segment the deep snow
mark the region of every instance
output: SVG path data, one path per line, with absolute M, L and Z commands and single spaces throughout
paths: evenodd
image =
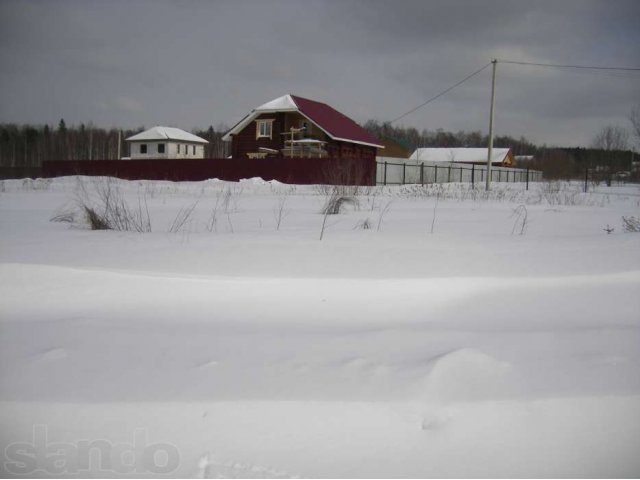
M 640 214 L 640 189 L 636 186 L 599 187 L 593 194 L 578 194 L 579 185 L 564 186 L 560 193 L 545 185 L 496 185 L 490 199 L 459 184 L 427 189 L 408 186 L 360 190 L 356 207 L 328 219 L 322 242 L 319 238 L 325 194 L 320 187 L 295 187 L 252 179 L 237 184 L 214 181 L 190 183 L 112 181 L 133 206 L 146 199 L 152 223 L 152 233 L 91 231 L 80 225 L 48 221 L 73 205 L 81 182 L 89 192 L 101 180 L 66 178 L 49 181 L 3 181 L 0 196 L 0 445 L 4 452 L 3 473 L 11 474 L 15 459 L 4 448 L 16 442 L 32 442 L 35 425 L 45 425 L 49 442 L 93 441 L 130 442 L 137 428 L 145 431 L 149 442 L 169 443 L 179 450 L 180 463 L 170 476 L 240 477 L 325 476 L 369 477 L 482 476 L 638 476 L 640 443 L 640 234 L 622 232 L 621 217 Z M 197 202 L 193 214 L 178 233 L 167 233 L 178 212 Z M 60 470 L 67 475 L 113 476 L 117 472 L 96 470 Z M 525 204 L 528 218 L 523 235 L 514 209 Z M 280 230 L 276 229 L 279 206 L 284 205 Z M 367 218 L 372 229 L 360 228 Z M 40 469 L 35 476 L 55 473 Z

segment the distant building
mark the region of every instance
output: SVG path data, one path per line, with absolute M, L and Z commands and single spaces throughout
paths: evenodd
M 260 106 L 250 112 L 222 138 L 226 141 L 232 141 L 231 154 L 234 159 L 248 158 L 283 157 L 319 158 L 326 157 L 330 158 L 369 161 L 375 160 L 377 148 L 385 148 L 378 140 L 355 122 L 327 104 L 292 95 L 285 95 Z
M 460 163 L 469 164 L 486 165 L 488 157 L 488 148 L 418 148 L 413 153 L 409 159 L 419 162 Z M 512 167 L 514 163 L 514 157 L 510 148 L 493 148 L 492 155 L 491 165 L 496 166 Z
M 389 137 L 382 137 L 380 142 L 384 145 L 384 149 L 379 150 L 378 156 L 382 157 L 399 158 L 406 159 L 410 157 L 411 153 L 411 149 L 404 144 L 400 141 Z
M 195 159 L 204 158 L 204 145 L 209 143 L 206 140 L 183 130 L 177 128 L 160 126 L 156 126 L 145 131 L 132 136 L 124 140 L 130 143 L 130 159 Z

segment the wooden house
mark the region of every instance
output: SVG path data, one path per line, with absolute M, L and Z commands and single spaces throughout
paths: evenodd
M 231 155 L 233 159 L 248 158 L 327 158 L 357 160 L 375 160 L 377 149 L 384 147 L 381 142 L 348 117 L 326 104 L 293 95 L 285 95 L 264 104 L 253 110 L 239 122 L 224 136 L 223 140 L 231 142 Z

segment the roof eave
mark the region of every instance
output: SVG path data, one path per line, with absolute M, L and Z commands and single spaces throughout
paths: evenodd
M 243 130 L 253 120 L 260 115 L 267 113 L 296 112 L 300 114 L 321 130 L 332 139 L 337 141 L 341 141 L 379 148 L 385 148 L 381 145 L 357 140 L 338 137 L 332 135 L 329 131 L 324 128 L 298 108 L 282 108 L 284 109 L 261 110 L 254 110 L 250 113 L 242 120 L 235 125 L 229 132 L 222 137 L 223 141 L 232 141 L 232 136 Z
M 341 141 L 358 144 L 372 147 L 377 148 L 383 149 L 386 148 L 382 145 L 367 142 L 351 139 L 336 137 L 332 137 L 334 140 Z
M 250 122 L 260 115 L 264 114 L 286 112 L 297 112 L 301 113 L 299 109 L 293 108 L 285 108 L 281 109 L 277 109 L 261 110 L 256 109 L 252 111 L 226 133 L 222 138 L 223 141 L 231 141 L 231 137 L 236 134 L 243 130 Z
M 209 142 L 203 139 L 201 140 L 194 140 L 176 139 L 168 137 L 162 138 L 156 138 L 140 139 L 128 138 L 124 140 L 127 142 L 144 142 L 167 141 L 172 141 L 185 143 L 189 143 L 208 144 Z

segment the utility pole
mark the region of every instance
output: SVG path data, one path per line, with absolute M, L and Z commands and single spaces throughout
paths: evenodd
M 122 133 L 120 129 L 118 129 L 118 136 L 117 155 L 117 160 L 119 160 L 122 158 L 121 155 L 121 133 Z
M 496 70 L 497 63 L 497 59 L 494 59 L 491 61 L 492 65 L 492 79 L 491 102 L 490 114 L 489 129 L 489 137 L 488 150 L 487 167 L 486 186 L 486 190 L 489 191 L 491 182 L 491 166 L 493 146 L 493 127 L 494 123 L 495 103 Z

